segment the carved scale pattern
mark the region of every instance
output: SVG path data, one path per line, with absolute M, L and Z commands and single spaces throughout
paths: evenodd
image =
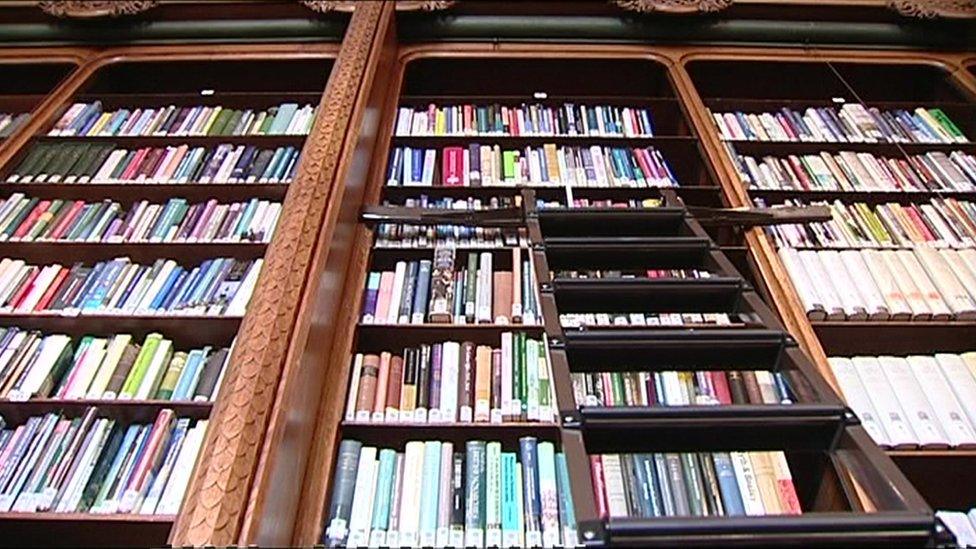
M 298 0 L 305 6 L 314 11 L 322 13 L 327 13 L 335 11 L 346 12 L 352 12 L 361 2 L 361 0 Z M 396 0 L 395 7 L 397 11 L 435 11 L 445 9 L 456 3 L 456 0 Z
M 382 10 L 382 2 L 364 2 L 355 11 L 322 101 L 323 108 L 304 147 L 300 170 L 286 197 L 282 217 L 239 334 L 221 395 L 216 404 L 204 447 L 171 539 L 174 546 L 205 545 L 225 546 L 236 543 L 274 398 L 315 244 L 363 71 L 367 63 L 374 32 Z
M 143 12 L 159 5 L 159 0 L 132 0 L 124 1 L 102 0 L 44 0 L 37 3 L 38 7 L 46 13 L 57 17 L 81 19 L 103 17 L 115 17 L 123 15 L 131 15 Z
M 732 5 L 733 0 L 609 0 L 614 4 L 626 10 L 642 13 L 650 13 L 655 12 L 688 14 L 719 11 Z
M 976 0 L 889 0 L 888 6 L 903 15 L 920 18 L 933 18 L 937 17 L 956 18 L 971 18 L 976 17 Z

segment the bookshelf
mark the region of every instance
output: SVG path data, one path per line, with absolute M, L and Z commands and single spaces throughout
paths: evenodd
M 581 543 L 625 545 L 728 542 L 742 535 L 769 543 L 830 538 L 856 542 L 871 538 L 921 544 L 933 533 L 932 513 L 860 427 L 847 425 L 845 409 L 811 361 L 684 205 L 720 206 L 724 202 L 687 104 L 665 65 L 636 56 L 568 54 L 527 50 L 471 56 L 437 49 L 436 55 L 411 54 L 401 62 L 387 99 L 364 204 L 402 205 L 409 199 L 510 197 L 521 204 L 526 241 L 519 249 L 531 256 L 542 321 L 530 327 L 433 323 L 376 325 L 361 320 L 369 272 L 394 270 L 396 262 L 431 259 L 433 247 L 376 247 L 373 240 L 383 231 L 357 230 L 333 352 L 326 364 L 325 384 L 292 542 L 302 544 L 321 542 L 334 492 L 335 456 L 343 439 L 402 451 L 410 440 L 441 440 L 459 444 L 473 439 L 502 441 L 502 451 L 510 451 L 522 435 L 554 442 L 566 456 Z M 654 200 L 654 206 L 622 208 L 568 207 L 566 186 L 525 185 L 439 186 L 390 186 L 388 165 L 397 146 L 437 148 L 474 142 L 524 147 L 548 143 L 615 143 L 614 138 L 459 136 L 401 136 L 394 133 L 398 107 L 470 103 L 562 103 L 648 106 L 655 118 L 655 136 L 628 140 L 658 147 L 675 172 L 679 185 L 671 188 L 571 188 L 573 200 Z M 501 331 L 522 330 L 545 338 L 559 423 L 493 423 L 390 424 L 344 420 L 356 353 L 377 353 L 451 338 L 496 346 Z M 711 451 L 785 450 L 804 514 L 799 516 L 627 519 L 598 516 L 588 455 L 606 452 Z M 722 371 L 761 370 L 783 374 L 796 397 L 795 403 L 612 408 L 576 405 L 571 374 L 603 370 L 668 370 L 693 371 L 711 368 Z M 569 328 L 560 321 L 560 314 L 601 313 L 724 313 L 735 319 L 729 326 L 646 326 Z M 571 270 L 653 269 L 703 269 L 712 274 L 705 279 L 580 279 L 552 275 Z M 603 74 L 609 67 L 622 78 L 562 78 L 568 73 Z M 504 269 L 511 249 L 485 248 Z M 458 247 L 459 258 L 474 249 Z M 439 157 L 433 180 L 441 178 Z
M 128 149 L 188 146 L 210 149 L 222 145 L 276 149 L 290 147 L 301 152 L 306 138 L 304 132 L 280 135 L 176 135 L 159 132 L 148 135 L 51 135 L 49 131 L 73 104 L 99 102 L 103 112 L 173 107 L 172 112 L 195 106 L 264 110 L 286 103 L 318 105 L 335 61 L 336 47 L 326 45 L 288 52 L 280 48 L 219 48 L 206 53 L 194 48 L 135 48 L 111 52 L 84 65 L 79 75 L 47 95 L 71 68 L 65 64 L 17 67 L 4 82 L 17 87 L 0 95 L 0 105 L 45 105 L 34 113 L 34 134 L 21 136 L 0 167 L 0 180 L 6 180 L 36 146 L 112 146 Z M 137 341 L 156 331 L 172 341 L 176 349 L 231 346 L 246 315 L 162 314 L 158 311 L 10 311 L 0 313 L 0 325 L 70 336 L 74 342 L 84 335 L 103 336 L 127 332 Z M 158 177 L 153 181 L 102 180 L 85 183 L 66 183 L 62 181 L 0 183 L 0 199 L 19 193 L 44 200 L 117 201 L 122 212 L 130 212 L 141 200 L 160 205 L 178 197 L 192 204 L 214 199 L 221 203 L 259 199 L 281 204 L 289 190 L 289 180 L 198 183 L 192 178 L 177 182 Z M 152 263 L 161 258 L 172 258 L 190 266 L 218 256 L 250 261 L 263 258 L 277 241 L 171 240 L 107 242 L 97 238 L 84 240 L 5 240 L 0 246 L 0 255 L 42 265 L 54 262 L 95 264 L 125 255 L 135 263 Z M 0 514 L 0 524 L 10 535 L 9 544 L 35 539 L 42 531 L 70 544 L 102 545 L 165 545 L 177 516 L 172 513 L 147 515 L 37 512 Z M 137 399 L 126 400 L 34 398 L 23 401 L 0 401 L 0 412 L 9 427 L 23 424 L 29 417 L 59 412 L 68 418 L 82 417 L 90 406 L 97 406 L 96 418 L 109 418 L 123 425 L 153 422 L 161 410 L 173 410 L 176 416 L 196 421 L 211 419 L 220 401 Z M 289 78 L 276 77 L 287 71 Z
M 60 57 L 55 56 L 47 58 L 26 53 L 21 57 L 0 58 L 0 72 L 3 76 L 3 84 L 0 85 L 0 143 L 26 126 L 50 93 L 74 71 L 78 62 L 70 57 Z
M 750 58 L 746 55 L 720 60 L 705 56 L 689 61 L 685 66 L 704 107 L 713 111 L 772 111 L 785 107 L 803 110 L 809 107 L 839 106 L 846 102 L 857 102 L 883 111 L 893 109 L 938 108 L 958 120 L 963 133 L 971 133 L 976 104 L 964 83 L 943 63 L 883 56 L 879 59 L 857 59 L 842 55 L 826 56 L 819 60 Z M 973 350 L 973 323 L 968 320 L 809 320 L 795 283 L 775 279 L 772 272 L 787 273 L 773 239 L 756 228 L 749 240 L 751 252 L 760 264 L 770 265 L 762 282 L 780 314 L 798 323 L 798 332 L 812 335 L 803 341 L 815 356 L 895 355 L 931 355 L 937 353 L 961 353 Z M 719 163 L 724 165 L 730 192 L 747 204 L 758 198 L 774 205 L 788 199 L 836 201 L 843 204 L 864 203 L 872 207 L 882 204 L 896 203 L 906 207 L 936 199 L 973 200 L 972 191 L 937 190 L 909 192 L 863 190 L 853 191 L 820 191 L 761 189 L 749 185 L 739 174 L 729 155 L 731 149 L 742 155 L 777 156 L 850 150 L 906 159 L 918 154 L 959 151 L 971 154 L 972 143 L 918 143 L 724 142 L 716 129 L 714 138 Z M 955 488 L 971 481 L 971 450 L 888 449 L 887 453 L 934 509 L 970 509 L 976 502 L 970 494 Z M 755 79 L 772 70 L 790 77 L 766 80 L 762 86 L 754 85 Z M 826 376 L 833 376 L 825 360 L 816 361 Z M 703 116 L 703 125 L 715 130 L 715 122 Z

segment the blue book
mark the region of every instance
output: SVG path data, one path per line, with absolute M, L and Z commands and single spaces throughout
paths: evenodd
M 102 303 L 108 291 L 124 267 L 130 264 L 128 261 L 117 259 L 110 262 L 100 275 L 98 281 L 82 305 L 82 310 L 92 310 L 97 309 L 102 306 Z
M 541 518 L 542 513 L 541 504 L 541 498 L 539 486 L 538 447 L 537 438 L 528 436 L 519 438 L 519 446 L 522 469 L 524 510 L 524 527 L 526 534 L 526 544 L 532 546 L 541 545 Z M 538 538 L 538 544 L 534 543 Z
M 228 275 L 238 262 L 229 258 L 222 258 L 222 263 L 220 269 L 210 281 L 206 290 L 202 297 L 203 303 L 210 304 L 215 303 L 220 293 L 221 288 Z
M 399 147 L 393 149 L 392 157 L 391 157 L 388 168 L 387 183 L 389 185 L 398 185 L 402 183 L 403 157 L 403 148 Z
M 375 538 L 377 542 L 369 545 L 383 545 L 384 535 L 389 523 L 394 478 L 396 466 L 396 451 L 391 449 L 382 449 L 379 453 L 379 460 L 372 514 L 371 537 L 381 534 Z M 424 486 L 425 494 L 428 487 L 426 483 L 427 479 L 428 460 L 431 455 L 427 452 L 424 462 Z M 426 518 L 422 507 L 422 520 Z M 436 508 L 433 514 L 436 523 Z M 436 462 L 439 466 L 439 455 Z
M 628 465 L 632 467 L 631 475 L 636 481 L 636 489 L 634 502 L 638 516 L 645 517 L 649 517 L 654 516 L 652 509 L 651 495 L 651 491 L 648 485 L 649 483 L 643 464 L 644 455 L 640 454 L 632 454 L 631 460 L 622 460 L 623 464 Z
M 198 349 L 194 349 L 188 353 L 186 361 L 171 395 L 169 399 L 175 401 L 188 399 L 185 395 L 188 390 L 188 386 L 190 381 L 195 374 L 200 362 L 202 351 Z
M 559 499 L 559 520 L 562 527 L 563 535 L 562 543 L 564 547 L 572 547 L 578 544 L 576 519 L 571 487 L 566 458 L 564 453 L 559 452 L 555 454 L 557 487 Z M 646 462 L 650 463 L 649 458 Z
M 664 453 L 653 453 L 655 475 L 658 481 L 658 486 L 661 493 L 661 498 L 664 516 L 676 516 L 676 510 L 675 500 L 669 478 L 668 467 Z
M 257 198 L 252 198 L 246 205 L 238 221 L 230 234 L 233 237 L 242 239 L 245 238 L 250 238 L 252 235 L 245 234 L 245 232 L 250 224 L 258 207 L 260 202 Z M 256 237 L 259 235 L 253 235 Z
M 733 114 L 738 121 L 742 132 L 746 135 L 748 140 L 755 140 L 757 137 L 744 113 L 737 111 Z
M 275 151 L 271 159 L 263 172 L 259 177 L 259 182 L 265 183 L 270 181 L 277 165 L 285 154 L 285 149 L 282 147 L 278 147 Z
M 290 146 L 286 147 L 271 177 L 272 180 L 276 182 L 280 182 L 284 180 L 290 166 L 293 162 L 295 158 L 295 151 L 294 147 Z
M 729 454 L 724 452 L 711 454 L 715 468 L 725 512 L 727 516 L 743 516 L 746 514 L 731 459 Z
M 285 182 L 290 182 L 294 178 L 298 164 L 298 162 L 300 155 L 300 150 L 296 149 L 292 147 L 289 153 L 288 158 L 287 166 L 280 181 Z
M 284 103 L 279 106 L 276 114 L 274 120 L 268 130 L 268 135 L 281 135 L 286 133 L 290 124 L 298 109 L 297 103 Z
M 131 113 L 128 109 L 123 108 L 116 112 L 115 116 L 113 118 L 106 126 L 103 130 L 107 135 L 116 135 Z
M 466 467 L 464 517 L 465 546 L 483 547 L 484 541 L 486 510 L 486 443 L 482 441 L 467 441 L 466 446 Z
M 126 302 L 131 293 L 145 274 L 149 271 L 149 267 L 143 266 L 138 266 L 136 272 L 131 278 L 128 284 L 119 296 L 115 306 L 117 308 L 123 308 Z
M 413 302 L 411 310 L 411 323 L 422 323 L 426 317 L 429 298 L 430 283 L 432 264 L 431 260 L 420 260 L 416 286 L 413 297 Z
M 167 294 L 165 299 L 158 307 L 160 310 L 169 311 L 182 291 L 190 277 L 190 272 L 181 268 L 181 272 L 179 277 L 173 285 L 171 290 Z
M 186 271 L 182 266 L 177 266 L 171 270 L 166 280 L 158 292 L 149 305 L 149 310 L 157 310 L 160 306 L 167 298 L 174 285 L 181 275 L 185 275 Z
M 89 511 L 96 512 L 101 504 L 108 495 L 108 490 L 112 484 L 111 480 L 116 478 L 128 452 L 128 448 L 132 445 L 136 437 L 140 432 L 141 426 L 137 424 L 128 426 L 118 450 L 115 455 L 111 465 L 96 499 L 95 503 Z
M 441 467 L 441 441 L 425 441 L 424 446 L 425 453 L 423 464 L 419 534 L 419 539 L 421 547 L 433 547 L 436 543 L 436 536 L 438 516 L 439 491 Z
M 193 307 L 201 303 L 208 284 L 214 277 L 221 266 L 223 260 L 219 257 L 218 259 L 208 260 L 201 266 L 201 271 L 200 275 L 195 282 L 191 292 L 188 297 L 187 306 Z
M 518 465 L 515 452 L 502 452 L 501 457 L 501 521 L 503 545 L 507 547 L 517 546 L 519 542 L 519 522 L 517 492 L 517 477 L 516 472 Z
M 192 269 L 186 280 L 183 284 L 178 295 L 175 300 L 170 306 L 171 309 L 180 309 L 184 307 L 188 300 L 190 294 L 195 286 L 196 282 L 200 275 L 201 271 L 200 265 Z
M 73 135 L 83 135 L 86 128 L 93 124 L 101 114 L 102 108 L 100 101 L 95 101 L 95 102 L 88 104 L 74 121 L 68 128 L 74 131 Z
M 100 275 L 108 266 L 110 262 L 100 262 L 90 271 L 79 291 L 71 302 L 67 304 L 67 308 L 79 308 L 88 301 L 88 295 L 97 283 Z
M 410 163 L 411 170 L 409 183 L 414 184 L 418 184 L 422 182 L 423 176 L 424 161 L 425 151 L 421 149 L 409 149 L 404 150 L 411 155 L 411 165 Z

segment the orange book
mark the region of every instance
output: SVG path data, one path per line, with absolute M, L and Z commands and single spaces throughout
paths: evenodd
M 389 373 L 387 386 L 385 414 L 389 414 L 398 411 L 400 402 L 400 393 L 403 382 L 403 358 L 399 356 L 393 356 L 390 361 Z
M 492 347 L 483 345 L 477 347 L 476 352 L 475 377 L 475 399 L 474 422 L 486 422 L 490 421 L 490 413 L 492 365 Z
M 381 352 L 377 381 L 372 409 L 374 416 L 376 420 L 376 413 L 381 415 L 385 412 L 385 408 L 387 393 L 387 389 L 390 376 L 391 353 L 387 352 Z
M 356 407 L 357 419 L 361 412 L 368 413 L 372 411 L 375 398 L 378 379 L 380 363 L 380 357 L 374 354 L 364 355 L 360 376 Z
M 773 466 L 779 492 L 781 507 L 782 512 L 786 514 L 801 514 L 802 511 L 785 455 L 782 451 L 769 452 Z
M 512 310 L 513 298 L 513 273 L 509 271 L 497 271 L 493 273 L 493 312 L 494 322 L 500 324 L 508 324 L 510 321 L 510 314 Z

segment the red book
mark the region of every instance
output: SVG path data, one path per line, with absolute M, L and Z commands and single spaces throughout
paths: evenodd
M 11 307 L 15 309 L 19 306 L 21 302 L 33 286 L 34 281 L 40 273 L 40 268 L 35 266 L 31 266 L 29 273 L 21 283 L 19 284 L 18 289 L 8 302 Z
M 35 312 L 45 310 L 70 272 L 70 268 L 62 267 L 59 273 L 55 277 L 45 293 L 42 296 L 33 310 Z
M 725 371 L 711 371 L 709 374 L 711 378 L 712 384 L 715 390 L 716 396 L 720 403 L 724 405 L 732 404 L 731 393 Z
M 805 168 L 795 155 L 790 155 L 788 158 L 789 163 L 793 169 L 794 175 L 799 179 L 805 190 L 811 190 L 813 187 L 805 169 Z
M 600 455 L 590 455 L 591 473 L 594 493 L 599 517 L 604 519 L 608 518 L 609 513 L 603 474 L 602 461 Z
M 19 239 L 28 233 L 30 229 L 37 221 L 40 216 L 50 207 L 51 201 L 49 200 L 41 200 L 31 212 L 22 222 L 17 228 L 12 236 L 13 239 Z
M 140 167 L 140 165 L 151 149 L 149 148 L 144 148 L 139 150 L 128 165 L 119 176 L 118 180 L 125 181 L 134 179 L 134 175 Z
M 475 130 L 476 129 L 473 122 L 473 105 L 463 105 L 463 125 L 464 133 Z
M 636 158 L 645 179 L 652 179 L 657 177 L 658 172 L 654 168 L 650 160 L 648 159 L 646 151 L 638 148 L 634 150 Z
M 430 134 L 434 134 L 436 127 L 436 120 L 437 108 L 435 104 L 431 103 L 428 108 L 428 115 L 427 124 L 428 122 L 427 132 Z
M 53 240 L 57 240 L 60 239 L 81 212 L 85 204 L 84 200 L 77 200 L 72 205 L 69 211 L 53 230 L 51 232 L 49 237 Z
M 447 147 L 443 149 L 442 186 L 463 186 L 463 148 L 459 147 Z

